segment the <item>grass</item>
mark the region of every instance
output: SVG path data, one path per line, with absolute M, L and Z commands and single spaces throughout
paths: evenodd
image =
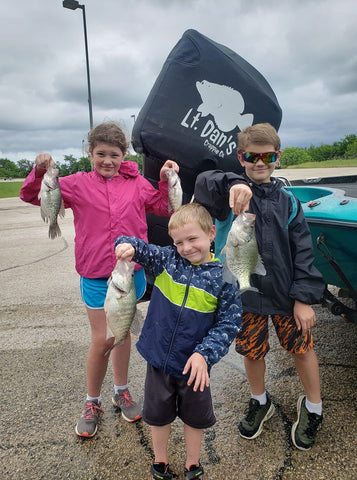
M 308 162 L 292 166 L 285 167 L 283 165 L 282 168 L 294 169 L 311 168 L 336 168 L 353 167 L 357 167 L 357 158 L 355 159 L 333 159 L 320 162 Z
M 23 183 L 23 181 L 3 181 L 5 182 L 0 182 L 0 198 L 18 197 L 20 192 L 21 187 Z

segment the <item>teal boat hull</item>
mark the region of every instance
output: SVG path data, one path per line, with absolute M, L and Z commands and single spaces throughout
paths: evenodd
M 357 281 L 357 198 L 346 196 L 343 190 L 333 188 L 310 186 L 288 186 L 287 189 L 292 191 L 300 201 L 311 232 L 314 247 L 315 259 L 314 263 L 323 276 L 326 284 L 339 287 L 348 290 L 351 297 L 356 301 Z

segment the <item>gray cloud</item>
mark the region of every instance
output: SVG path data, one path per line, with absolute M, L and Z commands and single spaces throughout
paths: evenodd
M 283 146 L 306 146 L 334 142 L 357 130 L 357 30 L 355 26 L 357 7 L 355 0 L 342 0 L 337 3 L 333 0 L 225 0 L 218 2 L 211 0 L 128 0 L 123 4 L 115 0 L 85 0 L 86 11 L 94 122 L 99 123 L 109 118 L 123 123 L 129 135 L 133 124 L 132 115 L 138 114 L 170 51 L 187 29 L 192 28 L 237 52 L 263 74 L 273 89 L 283 110 L 283 119 L 280 131 Z M 82 11 L 63 9 L 61 0 L 18 0 L 14 2 L 1 2 L 0 12 L 0 156 L 16 160 L 23 158 L 33 159 L 41 151 L 50 151 L 57 161 L 66 154 L 82 155 L 82 143 L 89 129 L 88 104 Z

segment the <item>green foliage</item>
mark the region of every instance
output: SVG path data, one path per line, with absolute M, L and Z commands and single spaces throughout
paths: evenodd
M 290 147 L 284 149 L 280 158 L 281 168 L 285 168 L 289 166 L 296 165 L 307 162 L 311 161 L 311 158 L 308 152 L 304 149 L 296 147 Z
M 335 158 L 347 156 L 350 148 L 357 139 L 357 136 L 353 134 L 347 135 L 339 142 L 335 142 L 331 145 L 322 145 L 318 147 L 312 146 L 307 150 L 311 157 L 313 161 L 318 162 L 324 161 Z
M 91 163 L 89 157 L 82 157 L 78 160 L 72 155 L 65 155 L 64 158 L 64 164 L 58 165 L 59 171 L 59 176 L 65 176 L 82 171 L 84 172 L 88 172 L 92 170 Z
M 33 168 L 34 164 L 35 163 L 26 159 L 22 159 L 17 162 L 19 169 L 20 176 L 21 178 L 25 178 L 31 171 Z
M 13 162 L 7 159 L 0 159 L 0 176 L 4 178 L 8 177 L 19 178 L 20 178 L 19 167 Z
M 345 155 L 346 156 L 350 158 L 357 157 L 357 141 L 356 139 L 353 143 L 349 144 L 346 150 Z
M 138 164 L 139 172 L 142 173 L 142 155 L 134 154 L 135 155 L 130 155 L 125 158 L 126 160 L 131 161 L 132 161 Z

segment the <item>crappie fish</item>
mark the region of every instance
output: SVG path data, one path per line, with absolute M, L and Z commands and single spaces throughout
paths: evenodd
M 226 255 L 224 262 L 223 275 L 224 280 L 229 283 L 234 283 L 238 281 L 239 285 L 239 289 L 238 294 L 240 295 L 246 291 L 258 291 L 258 289 L 250 285 L 250 276 L 254 273 L 261 275 L 265 275 L 266 271 L 259 254 L 255 234 L 255 214 L 243 213 L 238 215 L 234 221 L 228 234 L 226 245 L 221 252 Z
M 64 217 L 65 212 L 63 200 L 61 194 L 58 178 L 59 170 L 50 166 L 49 166 L 42 180 L 40 192 L 38 197 L 41 201 L 41 216 L 44 222 L 49 224 L 49 238 L 53 239 L 62 234 L 58 224 L 58 215 Z
M 169 207 L 169 212 L 177 210 L 182 204 L 182 196 L 183 196 L 180 178 L 174 168 L 170 168 L 165 172 L 168 180 L 168 189 Z
M 123 343 L 132 324 L 136 313 L 136 292 L 134 282 L 134 263 L 124 260 L 119 259 L 108 281 L 108 288 L 104 306 L 106 315 L 108 331 L 115 337 L 114 343 L 110 349 L 106 352 L 106 356 L 114 347 Z

